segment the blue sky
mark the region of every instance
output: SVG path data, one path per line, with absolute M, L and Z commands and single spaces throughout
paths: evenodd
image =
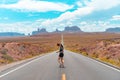
M 81 29 L 82 30 L 86 32 L 98 32 L 105 31 L 105 29 L 109 28 L 120 27 L 120 0 L 0 0 L 0 32 L 18 32 L 27 34 L 30 33 L 38 28 L 46 28 L 49 32 L 57 30 L 55 29 L 64 30 L 64 27 L 69 26 L 73 26 L 75 25 L 80 27 Z

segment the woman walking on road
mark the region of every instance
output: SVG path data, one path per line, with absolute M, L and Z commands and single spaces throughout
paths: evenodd
M 57 53 L 59 52 L 58 61 L 60 65 L 59 67 L 62 68 L 64 68 L 64 59 L 63 61 L 64 53 L 64 48 L 62 44 L 57 44 L 58 47 L 59 45 L 59 51 Z

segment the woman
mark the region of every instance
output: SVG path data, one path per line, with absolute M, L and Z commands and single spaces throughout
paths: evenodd
M 62 44 L 57 44 L 58 47 L 59 45 L 59 49 L 58 53 L 59 51 L 58 61 L 60 64 L 60 68 L 64 68 L 64 59 L 63 61 L 64 53 L 64 48 Z

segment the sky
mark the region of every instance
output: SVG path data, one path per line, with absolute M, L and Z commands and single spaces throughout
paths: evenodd
M 44 28 L 48 31 L 51 32 L 57 30 L 55 29 L 61 30 L 65 30 L 63 29 L 67 26 L 77 26 L 82 30 L 86 32 L 100 32 L 104 31 L 108 28 L 120 27 L 120 0 L 0 0 L 0 32 L 16 32 L 28 34 L 29 33 L 33 33 L 31 32 L 37 30 L 37 28 Z

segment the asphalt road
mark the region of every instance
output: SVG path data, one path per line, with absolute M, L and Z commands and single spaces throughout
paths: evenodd
M 120 71 L 94 60 L 83 56 L 69 51 L 65 51 L 65 55 L 64 59 L 65 61 L 65 68 L 59 68 L 59 63 L 58 65 L 57 59 L 58 53 L 53 52 L 55 53 L 48 54 L 44 56 L 40 57 L 36 59 L 21 65 L 13 68 L 4 72 L 1 72 L 0 75 L 0 80 L 120 80 Z

